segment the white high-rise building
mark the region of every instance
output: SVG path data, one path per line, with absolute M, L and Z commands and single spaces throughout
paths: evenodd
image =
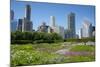
M 55 27 L 56 26 L 55 23 L 55 17 L 54 16 L 50 16 L 50 25 L 51 27 Z
M 82 37 L 91 37 L 92 35 L 92 25 L 88 20 L 84 20 L 82 28 Z
M 54 28 L 54 32 L 57 33 L 64 39 L 65 36 L 64 31 L 64 27 L 59 26 L 55 26 Z
M 80 40 L 82 37 L 82 28 L 80 28 L 78 34 Z
M 58 26 L 55 24 L 55 17 L 54 16 L 50 16 L 50 25 L 52 32 L 58 33 L 64 40 L 65 35 L 64 32 L 64 27 Z

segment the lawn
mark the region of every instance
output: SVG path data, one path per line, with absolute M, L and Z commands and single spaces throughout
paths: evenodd
M 54 43 L 50 44 L 46 43 L 41 43 L 43 44 L 25 44 L 21 45 L 15 44 L 11 45 L 11 66 L 13 67 L 27 65 L 33 65 L 48 64 L 56 64 L 60 63 L 58 64 L 65 63 L 80 62 L 90 61 L 94 61 L 95 59 L 95 46 L 81 45 L 71 46 L 73 45 L 63 45 L 63 43 Z M 70 48 L 67 55 L 67 52 L 65 55 L 56 53 L 56 51 L 63 49 L 67 49 Z M 81 53 L 83 52 L 87 53 L 85 55 L 78 53 L 81 52 Z M 75 52 L 75 56 L 74 54 Z M 77 55 L 78 54 L 80 55 Z

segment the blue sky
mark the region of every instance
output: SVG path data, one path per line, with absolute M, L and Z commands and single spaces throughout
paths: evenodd
M 75 17 L 76 21 L 75 20 L 76 28 L 76 34 L 81 27 L 84 19 L 88 19 L 92 24 L 94 27 L 95 25 L 95 8 L 94 6 L 84 5 L 80 5 L 64 4 L 59 4 L 55 3 L 57 4 L 51 3 L 47 3 L 33 2 L 29 2 L 21 1 L 21 2 L 19 1 L 11 0 L 11 9 L 14 10 L 15 16 L 14 18 L 16 19 L 23 18 L 25 15 L 25 8 L 26 4 L 30 4 L 31 6 L 31 12 L 32 10 L 31 15 L 31 20 L 33 23 L 33 29 L 37 30 L 37 27 L 41 25 L 43 21 L 46 22 L 47 25 L 50 25 L 50 16 L 55 16 L 56 20 L 56 25 L 62 26 L 66 29 L 68 24 L 67 23 L 67 17 L 70 12 L 74 12 L 75 13 Z

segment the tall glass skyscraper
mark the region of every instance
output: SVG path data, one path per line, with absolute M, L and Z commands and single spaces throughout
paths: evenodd
M 30 5 L 26 5 L 25 10 L 25 15 L 26 19 L 30 21 L 31 17 L 31 6 Z
M 23 19 L 19 19 L 18 22 L 18 31 L 22 31 L 22 23 Z
M 71 12 L 68 16 L 68 30 L 70 33 L 70 38 L 75 38 L 76 33 L 75 30 L 75 13 Z
M 32 31 L 33 25 L 33 24 L 31 20 L 31 6 L 30 5 L 26 5 L 25 10 L 25 16 L 22 21 L 22 32 L 28 31 Z

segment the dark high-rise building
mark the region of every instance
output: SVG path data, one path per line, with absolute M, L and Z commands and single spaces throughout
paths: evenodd
M 12 9 L 10 12 L 10 20 L 14 20 L 14 11 Z
M 75 38 L 76 33 L 75 30 L 75 14 L 71 12 L 68 16 L 68 29 L 70 32 L 70 38 Z
M 29 31 L 29 32 L 33 30 L 32 27 L 33 29 L 33 25 L 31 19 L 31 6 L 30 5 L 26 5 L 25 10 L 25 16 L 23 20 L 22 21 L 22 32 L 24 32 Z
M 95 26 L 92 26 L 92 35 L 94 38 L 95 34 Z
M 31 6 L 30 5 L 26 5 L 25 10 L 25 16 L 27 20 L 30 20 L 31 18 Z
M 18 22 L 18 31 L 22 31 L 22 20 L 24 19 L 19 19 Z
M 95 31 L 95 26 L 92 26 L 92 31 Z
M 28 20 L 25 18 L 22 20 L 22 32 L 24 32 L 28 31 L 29 32 L 33 30 L 32 28 L 33 26 L 32 22 Z

